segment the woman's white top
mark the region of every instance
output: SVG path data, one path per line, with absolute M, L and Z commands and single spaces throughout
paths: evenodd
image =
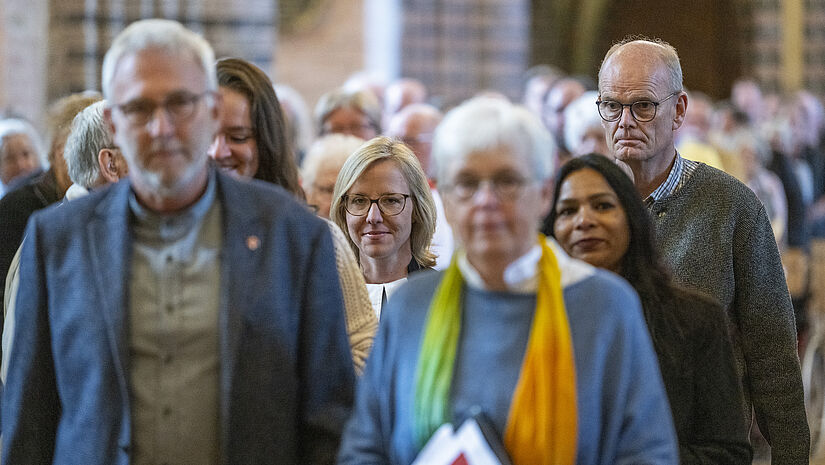
M 367 283 L 366 286 L 372 306 L 377 316 L 380 318 L 380 316 L 383 304 L 407 279 L 406 277 L 386 283 L 374 284 Z

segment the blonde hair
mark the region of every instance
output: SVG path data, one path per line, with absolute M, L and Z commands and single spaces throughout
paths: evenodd
M 330 219 L 338 225 L 346 234 L 355 255 L 359 257 L 359 251 L 355 243 L 349 235 L 346 220 L 346 214 L 343 197 L 363 173 L 375 163 L 386 160 L 393 162 L 402 174 L 409 187 L 413 207 L 412 216 L 412 224 L 410 236 L 411 253 L 415 261 L 421 266 L 430 267 L 435 266 L 435 256 L 429 249 L 435 229 L 436 217 L 436 209 L 426 176 L 418 160 L 410 149 L 399 141 L 383 136 L 379 136 L 368 141 L 349 157 L 341 169 L 336 180 L 330 212 Z

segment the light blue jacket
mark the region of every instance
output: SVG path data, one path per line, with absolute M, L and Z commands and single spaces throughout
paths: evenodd
M 678 464 L 678 447 L 668 402 L 638 298 L 630 286 L 620 278 L 564 256 L 562 251 L 557 256 L 562 272 L 563 294 L 570 325 L 575 356 L 578 418 L 577 465 L 645 464 Z M 443 273 L 427 273 L 411 279 L 388 301 L 365 372 L 357 388 L 355 411 L 345 431 L 338 463 L 347 465 L 384 464 L 410 464 L 420 451 L 413 432 L 413 412 L 416 367 L 428 306 Z M 455 428 L 478 409 L 485 413 L 499 434 L 503 432 L 528 339 L 536 303 L 535 295 L 485 291 L 464 285 L 462 325 L 453 378 L 450 403 Z

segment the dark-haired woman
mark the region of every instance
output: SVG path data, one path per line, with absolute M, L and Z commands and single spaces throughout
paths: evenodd
M 264 72 L 250 62 L 235 57 L 218 60 L 216 65 L 219 88 L 222 99 L 222 115 L 221 126 L 209 151 L 210 155 L 221 168 L 242 178 L 253 178 L 279 185 L 300 199 L 305 199 L 299 183 L 297 166 L 286 141 L 284 117 L 272 84 Z M 378 325 L 377 318 L 373 313 L 368 294 L 356 260 L 351 252 L 346 238 L 333 223 L 328 222 L 336 252 L 336 263 L 346 311 L 347 328 L 356 372 L 360 374 L 372 345 L 373 338 Z
M 632 182 L 615 164 L 603 156 L 592 154 L 571 160 L 561 168 L 555 185 L 554 206 L 548 219 L 555 237 L 566 252 L 595 266 L 613 271 L 630 282 L 640 296 L 644 314 L 659 361 L 679 440 L 681 464 L 750 464 L 752 455 L 749 444 L 742 390 L 736 371 L 724 311 L 718 304 L 699 294 L 680 289 L 672 284 L 668 273 L 661 264 L 653 239 L 652 224 L 647 211 Z

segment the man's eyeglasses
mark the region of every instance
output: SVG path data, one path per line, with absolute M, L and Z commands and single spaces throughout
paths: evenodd
M 168 96 L 160 103 L 150 99 L 142 98 L 135 99 L 122 104 L 112 106 L 121 112 L 131 125 L 136 126 L 141 126 L 145 125 L 151 121 L 155 115 L 158 107 L 162 107 L 172 122 L 178 122 L 184 120 L 193 114 L 198 103 L 204 96 L 211 94 L 211 90 L 198 94 L 187 92 L 177 92 Z
M 679 95 L 682 91 L 678 91 L 672 93 L 663 99 L 657 102 L 649 100 L 639 100 L 629 104 L 625 104 L 611 100 L 597 100 L 596 103 L 600 115 L 602 119 L 608 122 L 615 122 L 621 118 L 625 107 L 629 107 L 631 114 L 637 122 L 648 122 L 654 119 L 656 115 L 658 106 L 674 96 Z
M 529 180 L 519 176 L 508 174 L 503 174 L 488 178 L 460 177 L 451 184 L 445 186 L 446 191 L 463 201 L 471 199 L 482 187 L 486 182 L 500 200 L 510 200 L 519 197 Z
M 396 193 L 382 194 L 376 200 L 363 195 L 345 195 L 343 198 L 344 205 L 347 212 L 354 216 L 363 216 L 367 214 L 373 204 L 377 204 L 378 208 L 382 215 L 393 216 L 400 214 L 404 209 L 406 204 L 406 200 L 411 195 Z

